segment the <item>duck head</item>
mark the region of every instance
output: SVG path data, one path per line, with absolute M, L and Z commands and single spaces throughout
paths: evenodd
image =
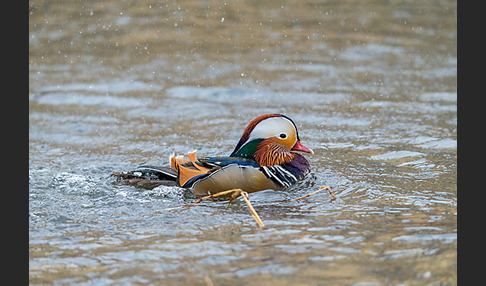
M 250 122 L 246 128 L 241 138 L 230 156 L 235 157 L 241 157 L 256 160 L 262 166 L 272 166 L 290 162 L 296 154 L 291 151 L 299 151 L 314 154 L 313 150 L 303 145 L 300 141 L 298 134 L 297 128 L 292 119 L 284 115 L 278 114 L 266 114 L 257 117 Z

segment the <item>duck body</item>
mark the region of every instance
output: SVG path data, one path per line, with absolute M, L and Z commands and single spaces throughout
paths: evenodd
M 254 192 L 268 189 L 279 190 L 287 189 L 298 181 L 303 179 L 310 171 L 310 165 L 304 156 L 294 151 L 299 151 L 313 154 L 312 150 L 306 147 L 300 142 L 295 124 L 289 117 L 279 114 L 265 114 L 256 118 L 249 123 L 234 150 L 229 156 L 215 157 L 196 157 L 196 151 L 188 153 L 187 158 L 173 155 L 170 156 L 171 167 L 141 166 L 132 172 L 124 173 L 112 173 L 126 182 L 141 186 L 146 183 L 151 187 L 158 184 L 175 185 L 190 189 L 197 195 L 215 194 L 224 191 L 234 189 L 240 189 L 247 192 Z
M 282 190 L 288 188 L 300 180 L 304 178 L 309 171 L 309 162 L 302 156 L 296 153 L 296 157 L 291 161 L 282 165 L 266 166 L 261 166 L 254 160 L 235 157 L 212 157 L 199 159 L 205 165 L 213 166 L 213 169 L 207 173 L 194 178 L 185 183 L 182 187 L 191 188 L 195 194 L 202 195 L 210 193 L 214 194 L 223 191 L 233 189 L 240 189 L 247 192 L 254 192 L 267 189 Z

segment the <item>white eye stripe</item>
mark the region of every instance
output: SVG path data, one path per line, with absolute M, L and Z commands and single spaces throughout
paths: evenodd
M 272 117 L 274 118 L 269 118 L 262 121 L 257 125 L 251 133 L 248 142 L 254 139 L 263 138 L 275 137 L 279 137 L 281 133 L 285 133 L 288 138 L 288 133 L 295 132 L 295 128 L 292 122 L 286 118 L 282 117 Z M 282 131 L 283 128 L 286 131 L 284 132 L 275 133 L 275 131 Z

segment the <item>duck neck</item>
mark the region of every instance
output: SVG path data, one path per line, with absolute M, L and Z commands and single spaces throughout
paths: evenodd
M 230 156 L 233 157 L 240 157 L 250 159 L 254 159 L 253 155 L 256 151 L 258 146 L 263 140 L 264 139 L 254 139 L 244 144 L 238 149 L 234 151 L 233 152 Z
M 256 161 L 262 166 L 269 166 L 280 165 L 285 163 L 289 163 L 294 157 L 296 153 L 292 153 L 287 147 L 277 143 L 273 138 L 268 138 L 270 139 L 263 140 L 258 144 L 253 156 L 255 161 Z

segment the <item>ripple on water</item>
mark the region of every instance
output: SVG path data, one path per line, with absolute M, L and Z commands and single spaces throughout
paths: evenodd
M 423 244 L 432 242 L 433 241 L 442 242 L 440 243 L 448 244 L 455 243 L 457 240 L 457 233 L 446 233 L 444 234 L 427 234 L 409 235 L 405 235 L 392 238 L 392 242 L 393 241 L 409 244 L 410 243 L 419 243 Z
M 422 156 L 426 155 L 423 153 L 412 151 L 400 150 L 402 151 L 392 151 L 385 153 L 377 155 L 374 155 L 370 157 L 373 160 L 390 160 L 403 158 L 408 157 L 413 157 Z
M 457 93 L 445 92 L 428 92 L 430 93 L 425 93 L 420 95 L 418 98 L 419 100 L 427 102 L 438 102 L 436 101 L 443 102 L 457 102 Z
M 45 85 L 39 89 L 39 93 L 52 93 L 79 92 L 80 94 L 91 93 L 110 93 L 108 94 L 119 93 L 131 92 L 140 91 L 159 90 L 162 88 L 160 85 L 153 83 L 146 83 L 141 81 L 137 81 L 129 79 L 118 79 L 116 80 L 104 80 L 99 82 L 87 83 L 75 82 L 64 84 L 49 85 Z
M 252 105 L 255 103 L 271 106 L 276 105 L 280 102 L 286 102 L 290 105 L 298 104 L 303 107 L 309 105 L 324 105 L 333 103 L 349 101 L 353 97 L 349 94 L 343 93 L 329 93 L 299 92 L 297 97 L 294 92 L 276 92 L 271 90 L 257 89 L 232 88 L 224 87 L 204 87 L 178 86 L 166 90 L 167 95 L 173 98 L 182 99 L 188 99 L 199 100 L 203 102 L 213 102 L 231 104 L 238 102 L 239 104 Z
M 89 95 L 78 93 L 61 92 L 63 93 L 49 93 L 40 95 L 35 97 L 35 101 L 40 104 L 59 105 L 69 105 L 90 106 L 94 105 L 106 107 L 131 108 L 146 106 L 151 105 L 151 101 L 147 99 L 143 99 L 112 96 L 110 95 Z

